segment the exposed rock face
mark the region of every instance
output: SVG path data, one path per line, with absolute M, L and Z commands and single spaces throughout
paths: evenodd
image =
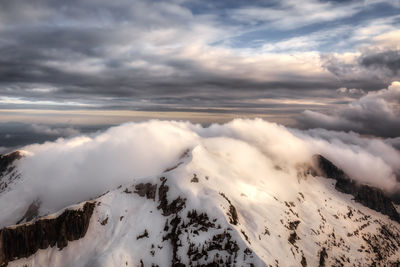
M 255 257 L 249 248 L 240 249 L 238 242 L 234 237 L 233 230 L 231 227 L 223 227 L 218 223 L 216 218 L 210 218 L 208 214 L 194 209 L 184 212 L 186 204 L 186 198 L 179 196 L 173 199 L 169 199 L 169 187 L 167 184 L 167 178 L 161 176 L 159 185 L 155 184 L 137 184 L 135 193 L 142 197 L 154 201 L 154 194 L 156 195 L 158 204 L 157 208 L 165 219 L 162 242 L 156 246 L 161 249 L 164 245 L 163 242 L 168 241 L 172 248 L 172 259 L 171 266 L 231 266 L 237 263 L 239 255 L 249 262 L 249 266 L 253 266 L 252 261 Z M 230 210 L 228 214 L 232 224 L 237 224 L 238 222 L 236 209 L 232 205 L 229 199 L 222 193 L 220 194 L 230 203 Z M 143 233 L 137 236 L 137 240 L 149 238 L 151 234 L 146 229 Z M 198 236 L 202 236 L 201 241 L 197 240 Z M 188 242 L 188 247 L 183 246 Z M 150 255 L 154 255 L 154 250 Z
M 389 216 L 393 220 L 400 222 L 400 216 L 396 210 L 390 198 L 385 195 L 383 191 L 377 188 L 367 185 L 360 184 L 352 179 L 340 169 L 336 166 L 330 161 L 324 157 L 320 155 L 315 155 L 313 158 L 315 165 L 317 168 L 316 173 L 321 176 L 334 179 L 337 181 L 335 187 L 337 190 L 354 196 L 354 200 L 372 209 L 381 213 Z
M 11 167 L 13 162 L 16 160 L 21 158 L 22 156 L 20 152 L 18 151 L 16 151 L 11 153 L 3 155 L 0 155 L 0 177 L 6 172 L 8 171 L 9 167 Z
M 224 193 L 220 193 L 220 195 L 226 199 L 229 204 L 229 211 L 227 215 L 228 215 L 229 219 L 231 224 L 236 225 L 238 224 L 238 215 L 236 209 L 232 204 L 230 200 L 226 196 Z
M 95 204 L 96 203 L 86 202 L 82 209 L 74 210 L 65 210 L 62 214 L 55 218 L 47 219 L 40 219 L 32 223 L 28 223 L 11 227 L 7 227 L 0 230 L 0 266 L 6 266 L 8 262 L 17 259 L 30 256 L 38 251 L 38 249 L 45 249 L 57 245 L 57 247 L 61 249 L 67 246 L 68 241 L 72 241 L 77 240 L 85 236 L 88 228 Z
M 147 184 L 142 183 L 135 185 L 135 192 L 133 193 L 138 193 L 137 194 L 142 197 L 146 196 L 147 199 L 150 199 L 155 200 L 157 185 L 153 185 L 150 183 L 145 183 Z
M 22 157 L 21 153 L 18 151 L 16 151 L 11 153 L 3 155 L 0 155 L 0 193 L 5 191 L 10 187 L 8 186 L 21 176 L 18 173 L 15 167 L 14 162 Z
M 184 208 L 185 206 L 186 199 L 179 197 L 174 200 L 170 203 L 168 202 L 167 195 L 168 190 L 169 192 L 169 188 L 166 184 L 165 186 L 166 181 L 165 177 L 159 178 L 162 182 L 159 188 L 158 194 L 160 203 L 158 207 L 157 208 L 162 210 L 164 216 L 168 216 L 172 214 L 176 214 Z
M 391 200 L 391 199 L 386 196 L 382 191 L 377 188 L 365 185 L 361 185 L 353 195 L 355 196 L 355 200 L 368 207 L 389 216 L 392 219 L 400 223 L 400 217 Z

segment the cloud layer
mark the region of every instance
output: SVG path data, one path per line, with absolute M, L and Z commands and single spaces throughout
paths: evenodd
M 345 131 L 353 131 L 364 134 L 375 135 L 385 137 L 396 137 L 400 136 L 400 82 L 394 82 L 386 89 L 370 92 L 340 109 L 335 110 L 332 114 L 326 114 L 309 110 L 304 111 L 299 120 L 305 128 L 321 128 Z
M 151 121 L 139 123 L 130 123 L 111 128 L 102 133 L 65 139 L 59 139 L 55 142 L 27 146 L 22 149 L 26 156 L 20 161 L 18 167 L 23 175 L 23 182 L 15 184 L 14 189 L 4 195 L 0 207 L 3 212 L 22 212 L 34 199 L 42 200 L 42 213 L 53 212 L 68 205 L 94 197 L 121 184 L 162 173 L 167 168 L 175 165 L 184 151 L 189 149 L 189 156 L 192 150 L 208 150 L 208 146 L 212 146 L 215 156 L 220 158 L 222 165 L 217 168 L 224 168 L 223 161 L 238 160 L 240 168 L 251 168 L 251 164 L 268 163 L 273 174 L 278 169 L 285 173 L 283 176 L 296 178 L 299 166 L 310 161 L 312 155 L 319 153 L 327 157 L 355 179 L 381 188 L 389 192 L 398 192 L 399 184 L 395 175 L 400 173 L 400 152 L 381 140 L 364 138 L 358 135 L 319 130 L 301 131 L 287 128 L 283 126 L 259 120 L 235 120 L 225 124 L 214 124 L 208 127 L 185 122 L 163 121 Z M 9 207 L 8 199 L 17 197 L 22 200 L 19 207 Z M 293 183 L 282 179 L 281 183 Z
M 288 0 L 266 3 L 257 1 L 250 4 L 246 2 L 173 0 L 160 2 L 136 0 L 96 1 L 34 1 L 19 0 L 0 3 L 0 108 L 36 108 L 71 109 L 76 108 L 162 110 L 197 109 L 201 108 L 239 112 L 254 112 L 252 108 L 265 113 L 274 106 L 256 103 L 260 99 L 314 99 L 316 95 L 327 98 L 335 98 L 334 91 L 341 87 L 362 89 L 366 91 L 375 90 L 388 86 L 398 75 L 398 45 L 399 5 L 392 1 L 347 2 L 306 0 L 300 6 L 296 1 Z M 296 114 L 300 109 L 282 104 L 278 112 Z

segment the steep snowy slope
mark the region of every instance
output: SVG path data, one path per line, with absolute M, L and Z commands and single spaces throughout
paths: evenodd
M 375 264 L 379 266 L 398 266 L 400 257 L 400 225 L 396 222 L 395 213 L 389 214 L 385 211 L 395 207 L 387 196 L 387 192 L 358 180 L 348 180 L 346 166 L 342 166 L 345 173 L 331 163 L 328 148 L 324 151 L 311 149 L 307 142 L 282 127 L 261 121 L 236 121 L 227 125 L 204 128 L 188 124 L 154 122 L 168 140 L 159 144 L 156 131 L 149 131 L 148 124 L 114 129 L 114 137 L 123 131 L 126 139 L 112 139 L 113 146 L 101 135 L 84 141 L 70 140 L 38 147 L 27 147 L 24 157 L 16 163 L 23 178 L 14 188 L 0 198 L 14 201 L 15 205 L 0 203 L 3 212 L 0 219 L 5 228 L 0 231 L 0 261 L 11 266 L 137 266 L 205 265 L 210 264 L 244 266 L 363 266 Z M 45 181 L 39 175 L 40 168 L 29 175 L 27 168 L 35 157 L 42 158 L 52 152 L 51 162 L 44 170 L 70 178 L 66 173 L 80 176 L 78 183 L 89 186 L 84 175 L 95 174 L 93 188 L 71 190 L 75 184 L 60 178 L 53 178 L 67 190 L 55 204 L 51 192 L 45 194 L 46 190 L 58 190 L 58 183 L 41 184 L 45 190 L 32 190 L 30 181 Z M 48 216 L 23 224 L 15 225 L 32 205 L 32 199 L 37 203 L 37 216 Z M 56 162 L 77 168 L 71 170 L 53 166 Z M 366 197 L 362 190 L 373 192 L 374 197 Z M 132 154 L 127 153 L 122 148 L 131 145 Z M 330 160 L 320 156 L 312 157 L 314 152 L 320 152 Z M 371 157 L 377 154 L 367 154 L 368 149 L 357 151 Z M 363 161 L 352 164 L 362 170 Z M 25 192 L 25 197 L 15 198 L 17 193 Z M 103 186 L 109 190 L 98 196 Z M 96 167 L 101 170 L 85 171 L 90 167 Z M 76 152 L 80 159 L 69 157 Z M 111 184 L 102 175 L 111 177 Z M 140 136 L 150 141 L 144 144 Z M 94 153 L 98 147 L 102 154 Z M 339 152 L 337 144 L 331 144 Z M 142 131 L 139 137 L 137 126 Z

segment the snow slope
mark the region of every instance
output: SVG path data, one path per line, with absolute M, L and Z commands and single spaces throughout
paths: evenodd
M 38 217 L 59 211 L 47 218 L 56 218 L 66 209 L 82 209 L 85 200 L 95 204 L 86 235 L 59 249 L 56 245 L 40 249 L 29 257 L 9 261 L 8 266 L 137 266 L 204 265 L 211 264 L 245 266 L 364 266 L 373 264 L 387 266 L 399 264 L 400 228 L 397 222 L 354 201 L 352 196 L 335 190 L 335 180 L 311 175 L 308 171 L 313 153 L 319 152 L 340 151 L 340 145 L 320 139 L 311 142 L 311 137 L 305 139 L 281 126 L 261 121 L 238 121 L 225 125 L 217 125 L 207 128 L 185 123 L 157 122 L 121 126 L 96 137 L 60 141 L 40 146 L 26 147 L 25 157 L 16 163 L 23 177 L 12 190 L 0 196 L 1 222 L 3 226 L 11 225 L 21 219 L 32 201 L 39 200 Z M 359 168 L 367 168 L 361 160 L 380 156 L 360 147 L 357 151 L 361 161 L 352 164 Z M 397 168 L 381 159 L 373 167 L 382 166 L 375 174 L 384 175 L 389 167 L 394 172 Z M 52 193 L 35 186 L 31 187 L 32 181 L 41 182 L 40 186 L 53 190 L 58 193 L 65 188 L 56 202 Z M 62 176 L 53 182 L 39 176 L 47 172 Z M 28 168 L 41 161 L 42 165 L 30 173 Z M 353 155 L 349 148 L 343 148 L 342 155 Z M 319 143 L 319 151 L 309 145 Z M 4 200 L 12 201 L 16 205 L 5 204 Z M 392 181 L 389 176 L 381 181 Z M 85 188 L 76 188 L 80 184 Z

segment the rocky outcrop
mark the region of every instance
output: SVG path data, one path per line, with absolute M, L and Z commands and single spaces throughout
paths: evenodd
M 135 186 L 135 193 L 142 197 L 145 197 L 145 195 L 147 199 L 150 199 L 155 200 L 157 187 L 156 183 L 155 185 L 154 185 L 150 183 L 145 183 L 147 184 L 141 183 Z
M 5 191 L 9 189 L 10 184 L 11 184 L 20 177 L 19 173 L 18 173 L 15 165 L 14 162 L 22 157 L 21 153 L 18 150 L 14 152 L 8 154 L 0 155 L 0 193 Z
M 162 182 L 159 188 L 158 194 L 160 203 L 158 207 L 157 208 L 162 210 L 163 217 L 164 216 L 168 216 L 172 214 L 176 214 L 182 210 L 185 206 L 186 200 L 185 198 L 181 198 L 180 196 L 174 200 L 170 203 L 169 202 L 167 196 L 168 190 L 169 192 L 169 188 L 166 184 L 165 186 L 166 181 L 167 181 L 165 177 L 161 177 L 160 179 Z
M 365 206 L 388 216 L 392 219 L 400 223 L 400 216 L 398 213 L 391 200 L 381 189 L 367 185 L 358 183 L 350 177 L 326 158 L 320 155 L 314 155 L 313 159 L 316 170 L 311 172 L 323 177 L 331 178 L 337 180 L 335 187 L 337 190 L 347 194 L 350 194 L 354 196 L 354 200 L 364 205 Z
M 3 155 L 0 155 L 0 177 L 1 177 L 6 173 L 10 171 L 10 168 L 12 168 L 12 165 L 14 161 L 20 159 L 22 156 L 20 152 L 18 151 L 16 151 L 11 153 Z
M 85 236 L 96 203 L 86 202 L 81 209 L 71 210 L 66 210 L 58 216 L 54 218 L 43 218 L 31 223 L 28 223 L 4 228 L 0 230 L 0 266 L 6 266 L 9 261 L 29 256 L 35 253 L 40 249 L 45 249 L 56 245 L 60 249 L 66 247 L 69 241 L 77 240 Z
M 170 199 L 168 180 L 166 177 L 160 177 L 160 184 L 143 183 L 135 185 L 135 193 L 144 198 L 158 202 L 157 208 L 165 219 L 163 231 L 162 242 L 158 244 L 153 244 L 150 253 L 154 257 L 154 247 L 161 249 L 165 246 L 164 242 L 167 241 L 172 249 L 172 262 L 164 265 L 177 266 L 233 266 L 237 264 L 238 260 L 242 257 L 247 266 L 253 266 L 257 256 L 246 246 L 240 248 L 238 240 L 235 236 L 235 230 L 227 225 L 224 227 L 218 222 L 217 218 L 212 218 L 205 212 L 194 209 L 186 210 L 186 198 L 180 196 Z M 238 224 L 238 215 L 235 208 L 225 194 L 220 193 L 228 202 L 230 206 L 228 214 L 232 224 Z M 145 240 L 153 234 L 145 229 L 142 233 L 135 238 L 138 240 Z M 246 234 L 241 230 L 242 234 L 247 238 Z
M 238 215 L 235 206 L 233 206 L 231 202 L 225 194 L 221 192 L 220 194 L 229 204 L 229 210 L 227 214 L 229 218 L 229 222 L 234 225 L 237 225 L 239 221 L 238 220 Z

